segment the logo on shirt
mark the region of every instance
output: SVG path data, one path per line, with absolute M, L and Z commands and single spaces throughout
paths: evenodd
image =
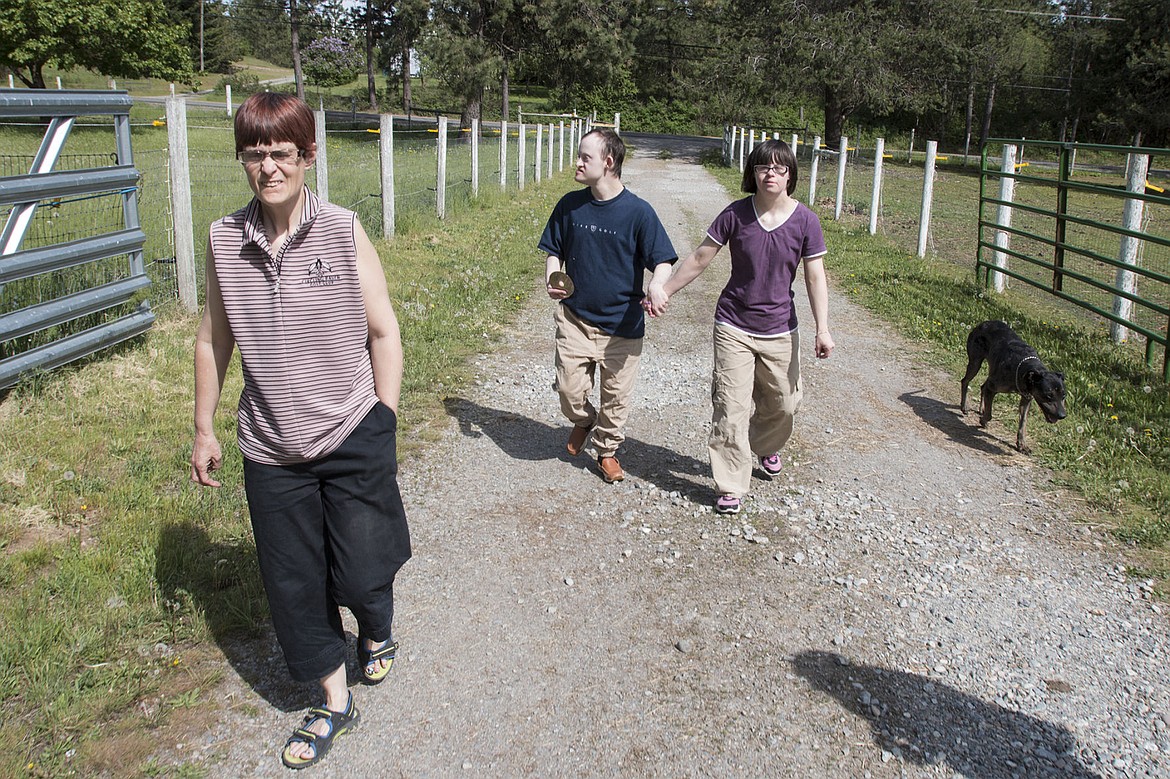
M 317 257 L 310 265 L 307 271 L 307 277 L 302 283 L 309 286 L 327 286 L 336 283 L 340 277 L 332 272 L 331 264 Z
M 573 222 L 573 227 L 585 230 L 591 233 L 598 233 L 612 235 L 618 235 L 618 231 L 611 229 L 607 229 L 596 224 L 588 224 L 577 222 Z

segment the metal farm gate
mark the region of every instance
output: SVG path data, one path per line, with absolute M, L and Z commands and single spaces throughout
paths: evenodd
M 0 89 L 0 121 L 17 120 L 0 141 L 0 153 L 28 168 L 28 173 L 0 169 L 0 357 L 0 388 L 12 386 L 30 372 L 55 368 L 145 332 L 156 318 L 142 292 L 151 284 L 144 267 L 145 234 L 140 227 L 137 198 L 139 174 L 133 163 L 130 134 L 131 97 L 123 92 Z M 77 122 L 79 117 L 93 118 L 82 130 Z M 77 148 L 77 153 L 65 152 L 70 139 Z M 26 147 L 27 157 L 17 153 Z

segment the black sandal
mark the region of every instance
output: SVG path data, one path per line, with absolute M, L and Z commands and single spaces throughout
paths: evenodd
M 399 642 L 390 642 L 379 648 L 369 651 L 365 647 L 366 638 L 359 634 L 357 642 L 357 655 L 362 674 L 366 684 L 375 685 L 381 683 L 386 677 L 391 669 L 399 646 Z M 386 664 L 381 670 L 376 669 L 372 674 L 368 670 L 371 664 L 381 660 L 386 660 Z
M 360 713 L 355 706 L 352 693 L 350 693 L 345 710 L 341 712 L 333 711 L 323 706 L 311 708 L 305 717 L 301 727 L 295 730 L 286 743 L 281 758 L 284 765 L 292 769 L 300 769 L 313 765 L 321 760 L 329 750 L 335 737 L 344 735 L 354 728 L 360 720 Z M 292 757 L 289 753 L 290 746 L 298 743 L 307 743 L 314 749 L 310 758 Z M 329 726 L 328 734 L 320 735 L 308 729 L 318 719 L 324 719 Z

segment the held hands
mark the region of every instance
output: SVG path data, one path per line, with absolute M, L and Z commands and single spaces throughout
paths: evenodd
M 815 354 L 818 359 L 827 359 L 831 354 L 835 347 L 834 341 L 830 333 L 826 331 L 816 333 L 815 348 Z
M 646 295 L 642 301 L 642 306 L 645 312 L 653 318 L 663 315 L 667 310 L 669 303 L 669 296 L 661 285 L 651 284 Z
M 220 487 L 221 483 L 212 477 L 211 473 L 222 466 L 222 453 L 219 443 L 213 434 L 206 435 L 197 433 L 195 439 L 191 459 L 191 480 L 203 486 Z

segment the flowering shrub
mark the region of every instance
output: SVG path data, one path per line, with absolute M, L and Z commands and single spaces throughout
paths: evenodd
M 352 81 L 365 66 L 364 58 L 349 42 L 333 36 L 325 36 L 314 41 L 302 51 L 302 67 L 307 81 L 316 86 L 327 88 L 344 85 Z

